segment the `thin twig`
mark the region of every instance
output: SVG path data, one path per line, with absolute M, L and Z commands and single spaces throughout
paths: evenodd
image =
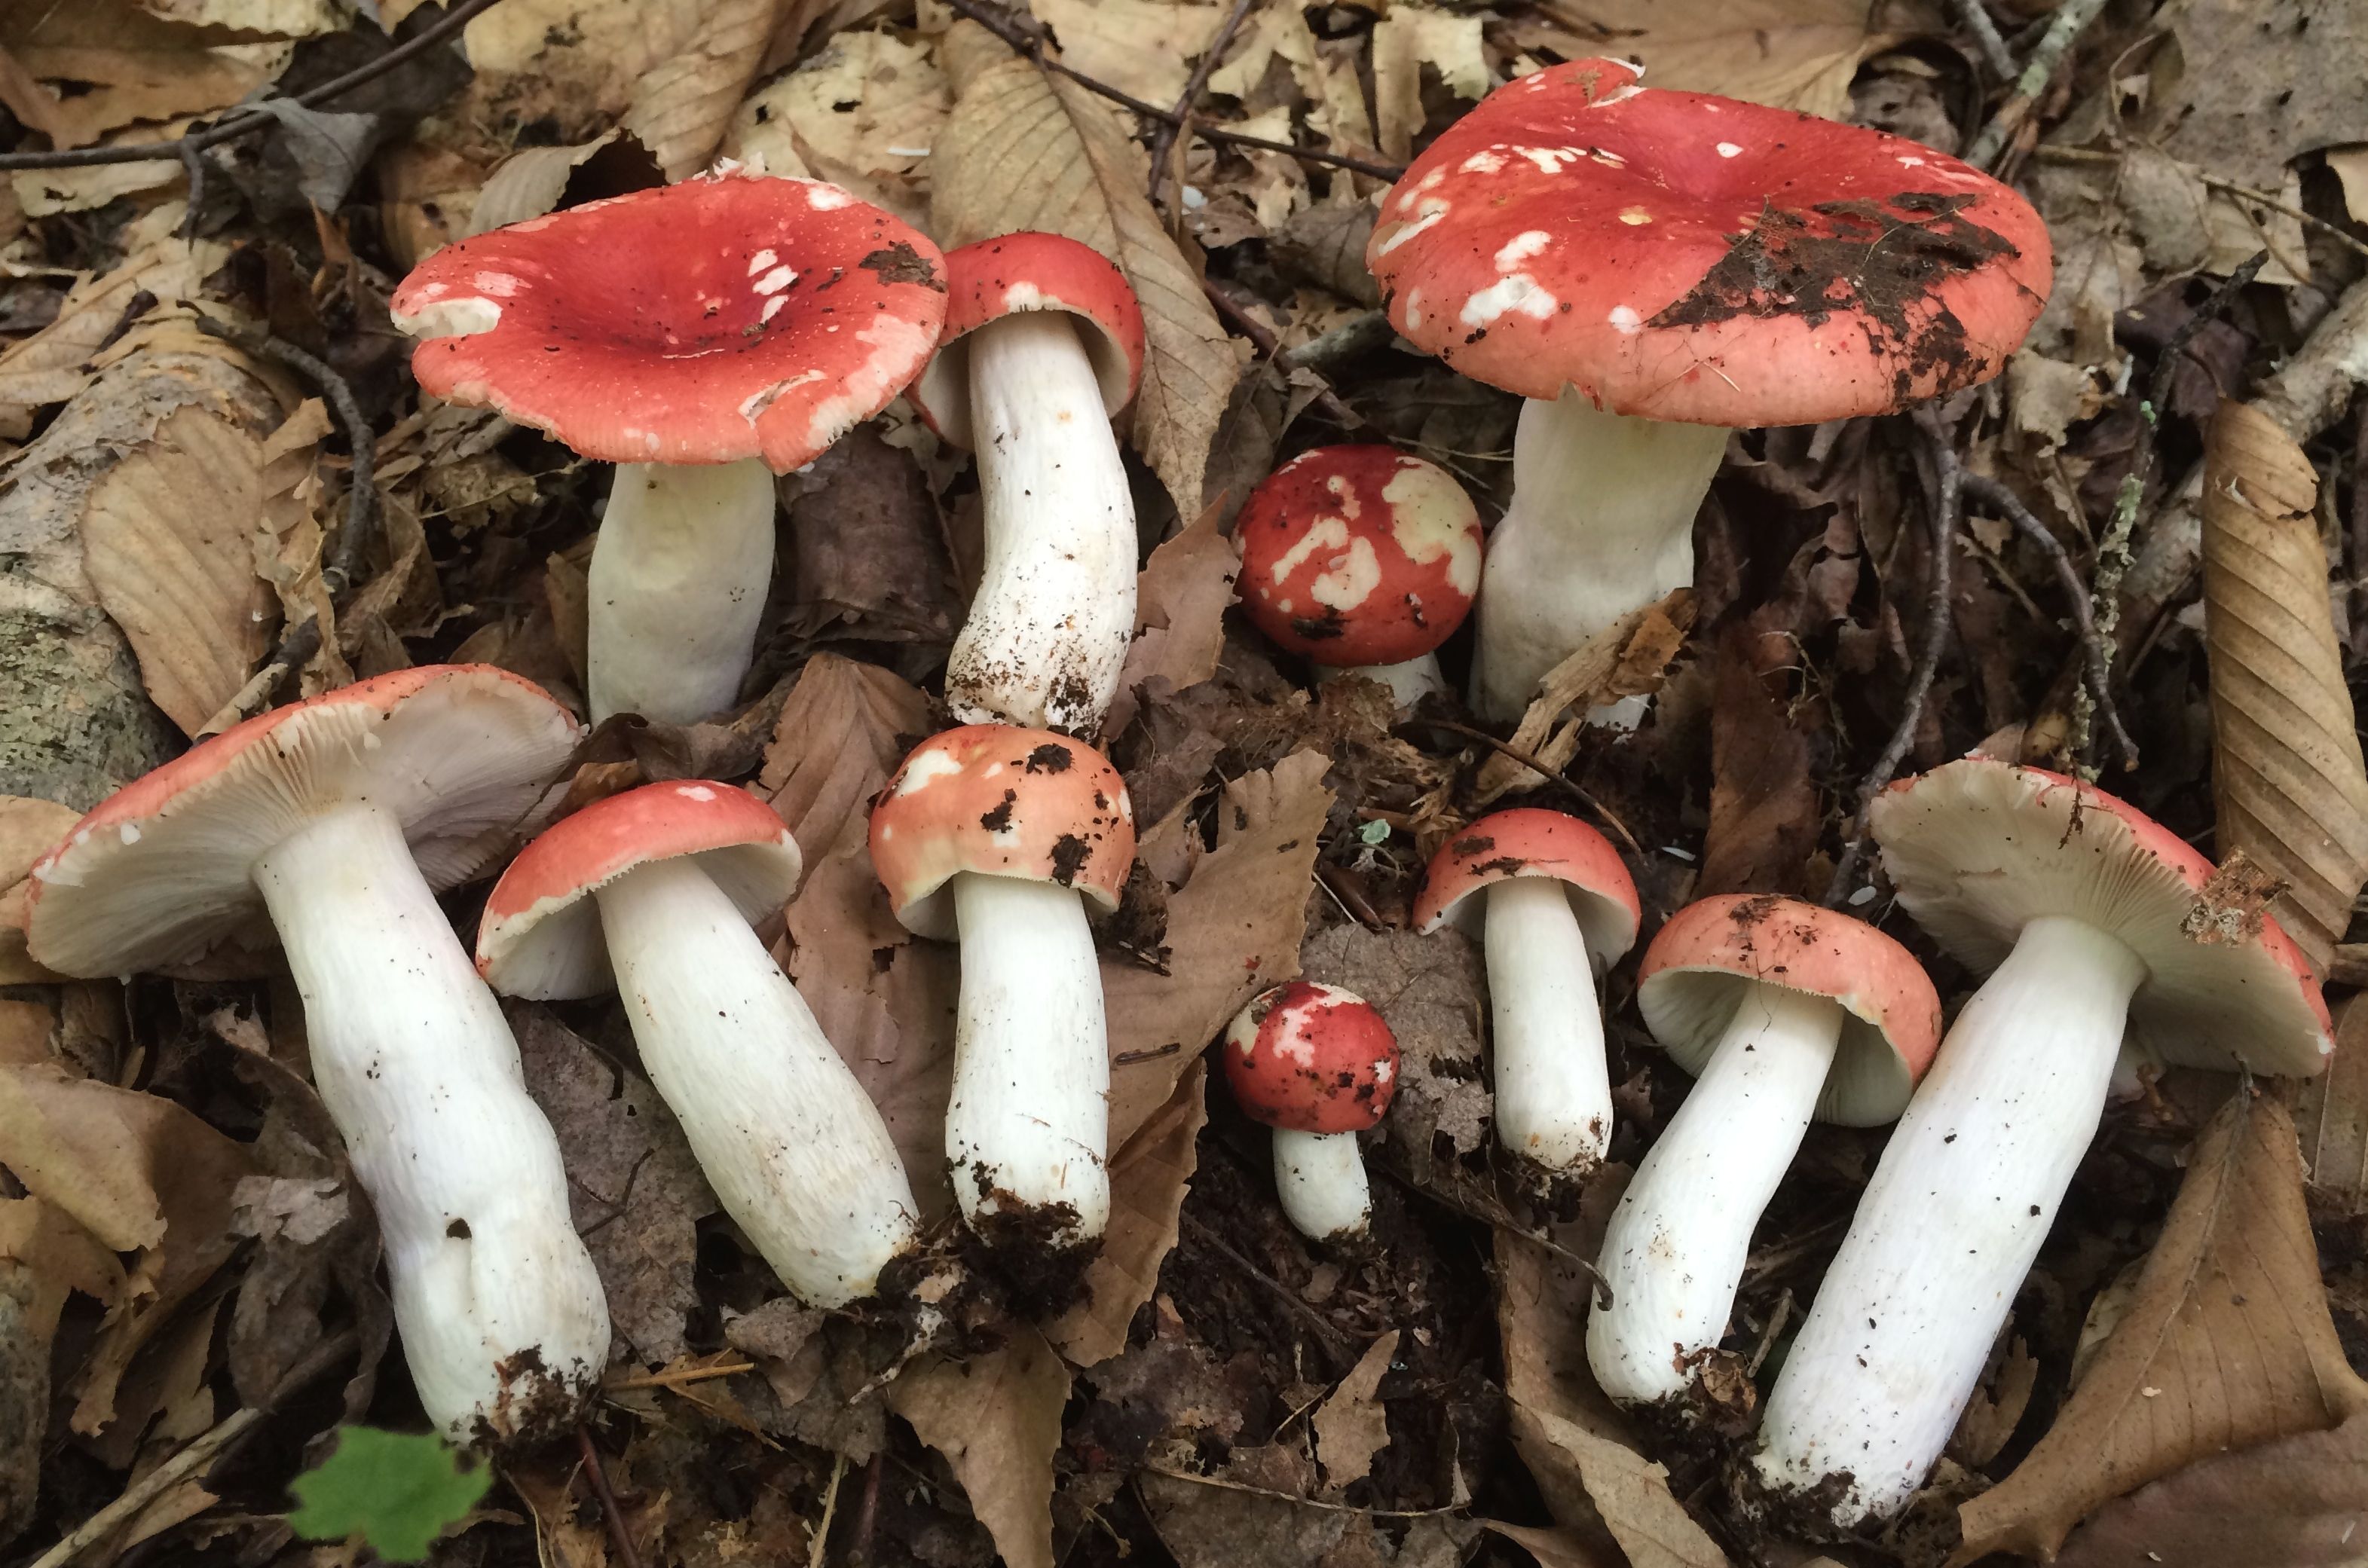
M 1794 1307 L 1793 1290 L 1787 1287 L 1782 1289 L 1770 1313 L 1753 1354 L 1747 1364 L 1746 1374 L 1756 1378 Z
M 575 1430 L 578 1447 L 588 1480 L 599 1503 L 621 1568 L 642 1568 L 641 1560 L 625 1523 L 622 1511 L 609 1484 L 599 1452 L 593 1443 L 587 1427 L 579 1422 Z
M 835 1452 L 833 1468 L 826 1486 L 821 1519 L 813 1530 L 807 1568 L 824 1568 L 829 1534 L 836 1512 L 839 1492 L 848 1466 L 848 1454 L 842 1449 Z
M 1308 341 L 1275 355 L 1275 364 L 1286 371 L 1302 368 L 1318 370 L 1338 360 L 1351 358 L 1379 347 L 1392 340 L 1395 332 L 1384 310 L 1366 311 Z
M 1150 183 L 1149 197 L 1156 204 L 1170 150 L 1183 123 L 1192 114 L 1223 54 L 1251 11 L 1259 4 L 1259 0 L 1236 0 L 1224 21 L 1200 57 L 1174 107 L 1175 119 L 1162 123 L 1149 147 Z
M 975 0 L 946 0 L 952 8 L 993 33 L 1001 40 L 1044 69 L 1063 74 L 1090 91 L 1153 119 L 1181 126 L 1184 114 L 1144 101 L 1045 55 L 1043 30 L 1032 23 L 1024 24 L 999 7 Z M 1192 134 L 1220 143 L 1283 153 L 1307 163 L 1345 169 L 1393 183 L 1405 173 L 1403 167 L 1315 150 L 1225 131 L 1194 121 Z
M 659 1389 L 674 1391 L 690 1383 L 744 1373 L 756 1369 L 756 1362 L 742 1360 L 685 1369 L 679 1372 L 641 1373 L 605 1381 L 600 1388 L 603 1394 L 634 1390 Z
M 1212 1249 L 1274 1292 L 1300 1318 L 1321 1334 L 1335 1348 L 1345 1354 L 1353 1346 L 1349 1336 L 1326 1319 L 1290 1287 L 1270 1276 L 1190 1213 L 1179 1213 L 1179 1221 L 1195 1241 Z
M 1465 1510 L 1470 1505 L 1459 1504 L 1417 1510 L 1399 1510 L 1374 1508 L 1315 1499 L 1222 1478 L 1146 1464 L 1143 1471 L 1163 1477 L 1230 1491 L 1275 1499 L 1315 1509 L 1380 1518 L 1413 1519 L 1440 1517 Z
M 2015 59 L 1982 0 L 1955 0 L 1955 12 L 1973 37 L 1984 60 L 2001 79 L 2013 80 L 2019 74 Z
M 187 160 L 196 153 L 281 122 L 271 111 L 258 111 L 169 141 L 62 151 L 0 154 L 0 171 L 78 167 L 170 159 Z M 292 102 L 302 108 L 315 107 L 380 76 L 450 38 L 501 0 L 463 0 L 416 36 L 357 68 L 299 95 Z
M 352 449 L 346 520 L 331 562 L 323 568 L 324 585 L 335 599 L 357 583 L 377 516 L 377 496 L 374 481 L 375 434 L 348 382 L 328 363 L 278 336 L 237 331 L 201 314 L 196 324 L 200 332 L 230 343 L 252 356 L 268 359 L 298 371 L 316 381 L 343 425 Z
M 2197 176 L 2202 184 L 2238 200 L 2257 204 L 2317 230 L 2362 256 L 2368 256 L 2368 244 L 2340 225 L 2320 218 L 2268 193 L 2200 172 Z
M 1642 857 L 1645 851 L 1625 824 L 1582 787 L 1564 774 L 1548 767 L 1543 760 L 1470 725 L 1427 714 L 1398 728 L 1440 728 L 1486 745 L 1503 757 L 1567 790 L 1589 811 L 1612 828 L 1631 851 Z
M 1227 293 L 1214 279 L 1201 278 L 1203 291 L 1213 306 L 1250 340 L 1258 352 L 1271 360 L 1277 358 L 1279 340 L 1274 331 Z M 1338 424 L 1349 429 L 1360 428 L 1365 423 L 1326 384 L 1315 395 L 1315 404 Z
M 2098 631 L 2089 603 L 2089 587 L 2059 539 L 2007 485 L 1987 476 L 1966 473 L 1962 480 L 1966 496 L 2002 514 L 2028 542 L 2046 556 L 2066 593 L 2074 627 L 2084 651 L 2090 700 L 2106 723 L 2109 736 L 2126 770 L 2136 767 L 2139 753 L 2118 711 L 2110 694 L 2111 645 Z
M 2014 84 L 2013 91 L 1980 131 L 1964 156 L 1966 162 L 1977 167 L 1989 168 L 2041 98 L 2080 33 L 2103 7 L 2104 0 L 2065 0 Z
M 1850 890 L 1864 853 L 1871 804 L 1891 782 L 1914 741 L 1946 642 L 1951 620 L 1950 592 L 1963 472 L 1948 434 L 1930 408 L 1922 408 L 1913 417 L 1929 448 L 1935 469 L 1936 492 L 1930 510 L 1930 563 L 1928 575 L 1925 635 L 1903 699 L 1901 717 L 1885 745 L 1861 781 L 1850 835 L 1824 902 L 1828 908 L 1839 908 Z
M 871 1544 L 875 1530 L 883 1468 L 883 1454 L 875 1453 L 867 1465 L 865 1478 L 847 1560 L 849 1568 L 867 1568 L 871 1561 Z

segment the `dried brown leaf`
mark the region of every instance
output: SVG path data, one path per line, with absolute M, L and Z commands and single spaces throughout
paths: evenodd
M 1205 1062 L 1186 1074 L 1168 1101 L 1127 1141 L 1110 1162 L 1110 1215 L 1100 1249 L 1085 1278 L 1086 1297 L 1045 1333 L 1069 1363 L 1090 1368 L 1124 1350 L 1133 1319 L 1156 1290 L 1162 1263 L 1177 1243 L 1181 1206 L 1197 1166 L 1197 1138 L 1207 1119 Z
M 2210 426 L 2203 493 L 2204 588 L 2214 753 L 2212 771 L 2222 851 L 2241 850 L 2290 885 L 2274 908 L 2282 923 L 2322 970 L 2350 923 L 2352 904 L 2368 875 L 2368 778 L 2328 607 L 2326 562 L 2316 520 L 2317 474 L 2298 445 L 2265 413 L 2231 400 Z
M 1643 61 L 1655 85 L 1722 95 L 1841 119 L 1850 111 L 1850 83 L 1860 62 L 1901 40 L 1899 33 L 1870 31 L 1871 9 L 1858 0 L 1553 0 L 1540 8 L 1574 30 L 1575 54 L 1612 53 Z
M 25 949 L 26 879 L 35 860 L 60 841 L 80 815 L 71 808 L 49 801 L 0 794 L 0 984 L 42 983 L 53 978 L 49 971 L 32 961 Z
M 808 661 L 781 709 L 758 785 L 792 832 L 810 860 L 823 856 L 837 844 L 848 824 L 868 821 L 868 803 L 905 756 L 932 728 L 928 699 L 920 691 L 885 669 L 825 652 Z
M 244 429 L 198 405 L 175 411 L 147 442 L 127 453 L 89 493 L 80 524 L 85 566 L 102 606 L 122 629 L 138 656 L 149 698 L 192 735 L 244 687 L 276 620 L 274 597 L 255 570 L 253 523 L 260 509 L 260 447 Z
M 2239 1092 L 2206 1127 L 2191 1153 L 2185 1177 L 2127 1310 L 2044 1438 L 2005 1482 L 1961 1507 L 1964 1543 L 1952 1562 L 1962 1565 L 1998 1550 L 2051 1557 L 2073 1526 L 2105 1501 L 2220 1451 L 2331 1427 L 2368 1409 L 2368 1387 L 2348 1367 L 2330 1316 L 2303 1197 L 2303 1180 L 2293 1120 L 2275 1100 Z
M 1482 48 L 1482 19 L 1477 15 L 1463 16 L 1424 6 L 1401 3 L 1392 5 L 1373 31 L 1372 48 L 1376 133 L 1383 153 L 1401 161 L 1411 154 L 1413 138 L 1423 127 L 1426 118 L 1421 93 L 1421 71 L 1426 64 L 1435 70 L 1443 85 L 1461 98 L 1475 102 L 1490 89 L 1490 74 Z
M 1163 1545 L 1186 1568 L 1456 1568 L 1479 1528 L 1473 1521 L 1433 1515 L 1386 1522 L 1356 1509 L 1314 1501 L 1314 1466 L 1296 1448 L 1280 1444 L 1235 1448 L 1224 1470 L 1204 1478 L 1171 1471 L 1148 1471 L 1138 1482 Z
M 74 4 L 0 7 L 0 46 L 21 65 L 46 100 L 9 103 L 21 118 L 43 130 L 60 148 L 82 148 L 118 128 L 223 109 L 276 77 L 290 57 L 286 43 L 220 44 L 198 28 L 156 16 L 129 0 L 79 0 Z
M 2357 994 L 2340 1006 L 2336 1020 L 2335 1051 L 2326 1074 L 2303 1085 L 2297 1119 L 2302 1153 L 2316 1197 L 2341 1210 L 2356 1213 L 2368 1205 L 2368 1007 Z
M 1648 695 L 1657 690 L 1694 620 L 1695 608 L 1691 589 L 1682 587 L 1657 603 L 1632 611 L 1591 638 L 1541 679 L 1540 695 L 1529 704 L 1511 740 L 1511 747 L 1559 770 L 1576 756 L 1588 711 L 1624 697 Z M 1512 790 L 1536 787 L 1543 781 L 1533 769 L 1496 753 L 1482 765 L 1474 787 L 1474 806 L 1484 806 Z
M 1771 693 L 1747 652 L 1755 636 L 1748 627 L 1738 624 L 1719 642 L 1713 663 L 1712 790 L 1698 891 L 1704 894 L 1735 892 L 1802 892 L 1803 866 L 1816 845 L 1824 817 L 1817 790 L 1811 779 L 1809 739 L 1791 723 L 1784 705 Z
M 473 235 L 550 213 L 561 206 L 589 165 L 599 165 L 599 196 L 614 195 L 663 183 L 664 175 L 648 150 L 628 131 L 614 128 L 586 142 L 568 146 L 539 146 L 521 150 L 494 168 L 477 192 L 463 235 Z
M 1138 579 L 1136 628 L 1105 729 L 1111 736 L 1122 733 L 1139 708 L 1141 685 L 1156 677 L 1165 677 L 1171 691 L 1183 689 L 1213 676 L 1224 644 L 1224 610 L 1235 601 L 1233 587 L 1241 562 L 1237 547 L 1222 529 L 1222 498 L 1175 536 L 1155 549 Z
M 1391 1442 L 1385 1411 L 1375 1393 L 1396 1355 L 1400 1335 L 1395 1328 L 1376 1338 L 1311 1417 L 1316 1456 L 1324 1474 L 1324 1495 L 1338 1499 L 1349 1486 L 1370 1476 L 1373 1458 Z
M 1022 1326 L 1000 1349 L 962 1361 L 935 1357 L 905 1370 L 887 1391 L 891 1408 L 911 1425 L 918 1437 L 945 1456 L 979 1520 L 986 1526 L 1008 1568 L 1053 1568 L 1052 1519 L 1053 1460 L 1061 1445 L 1061 1415 L 1070 1390 L 1070 1374 L 1059 1357 L 1035 1330 Z
M 930 158 L 934 237 L 948 247 L 1020 230 L 1057 232 L 1094 247 L 1123 269 L 1142 306 L 1147 340 L 1144 370 L 1129 425 L 1131 438 L 1185 515 L 1197 515 L 1211 446 L 1240 369 L 1238 361 L 1192 267 L 1167 233 L 1145 194 L 1145 157 L 1104 103 L 1073 82 L 1050 76 L 1031 62 L 1011 57 L 980 70 L 967 80 L 948 62 L 961 94 Z M 953 30 L 952 39 L 982 30 L 965 20 Z
M 1443 1135 L 1458 1156 L 1479 1151 L 1488 1142 L 1494 1105 L 1483 1068 L 1483 1022 L 1487 1015 L 1485 969 L 1478 945 L 1458 931 L 1424 936 L 1401 926 L 1374 931 L 1355 924 L 1327 927 L 1305 942 L 1301 953 L 1302 971 L 1313 982 L 1340 986 L 1362 997 L 1382 1013 L 1400 1045 L 1401 1060 L 1396 1096 L 1384 1127 L 1412 1168 L 1420 1171 L 1432 1162 L 1436 1139 Z
M 2356 6 L 2318 5 L 2310 0 L 2186 0 L 2163 14 L 2187 63 L 2186 70 L 2161 74 L 2162 90 L 2149 100 L 2149 118 L 2167 150 L 2255 188 L 2274 189 L 2294 156 L 2334 144 L 2368 141 L 2368 100 L 2358 89 L 2368 64 L 2368 15 Z
M 1215 4 L 1186 4 L 1177 0 L 1029 0 L 1028 10 L 1053 28 L 1065 64 L 1141 98 L 1162 104 L 1173 103 L 1183 92 L 1191 61 L 1206 49 L 1221 23 L 1224 8 Z
M 75 286 L 51 324 L 0 353 L 0 431 L 23 435 L 35 410 L 74 396 L 95 379 L 91 358 L 118 328 L 135 297 L 145 291 L 162 303 L 194 297 L 200 292 L 200 280 L 221 265 L 228 249 L 216 242 L 200 240 L 189 244 L 176 238 L 159 240 L 129 255 L 111 270 Z
M 2354 1415 L 2332 1431 L 2306 1433 L 2208 1459 L 2105 1506 L 2073 1535 L 2056 1562 L 2059 1568 L 2120 1568 L 2128 1563 L 2155 1568 L 2225 1568 L 2234 1563 L 2273 1565 L 2277 1568 L 2351 1568 L 2362 1561 L 2362 1539 L 2368 1539 L 2368 1415 Z

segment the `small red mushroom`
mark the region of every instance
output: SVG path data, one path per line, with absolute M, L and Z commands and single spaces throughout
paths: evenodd
M 1545 1180 L 1586 1176 L 1600 1161 L 1610 1140 L 1612 1108 L 1596 978 L 1634 945 L 1641 912 L 1633 879 L 1612 846 L 1595 830 L 1563 812 L 1517 808 L 1493 813 L 1449 839 L 1428 866 L 1413 911 L 1418 930 L 1432 933 L 1452 921 L 1484 941 L 1492 1010 L 1496 1131 L 1501 1146 Z
M 941 344 L 911 391 L 923 417 L 949 442 L 975 451 L 985 533 L 981 583 L 948 661 L 947 699 L 956 717 L 971 723 L 1003 722 L 1093 736 L 1115 695 L 1134 627 L 1138 542 L 1132 495 L 1110 421 L 1133 400 L 1144 358 L 1143 314 L 1123 273 L 1096 250 L 1058 234 L 1019 232 L 962 247 L 946 256 L 951 299 Z
M 1395 1093 L 1400 1053 L 1393 1033 L 1376 1008 L 1346 989 L 1294 981 L 1259 994 L 1235 1017 L 1225 1035 L 1224 1066 L 1235 1098 L 1249 1118 L 1273 1129 L 1277 1190 L 1286 1215 L 1302 1233 L 1316 1241 L 1341 1242 L 1366 1234 L 1371 1221 L 1370 1192 L 1355 1134 L 1380 1124 Z
M 702 719 L 736 700 L 767 596 L 775 540 L 773 474 L 803 467 L 894 398 L 924 366 L 947 312 L 941 257 L 926 235 L 832 185 L 728 170 L 525 221 L 443 247 L 412 271 L 390 301 L 394 325 L 419 339 L 412 364 L 422 391 L 543 430 L 584 456 L 618 465 L 589 571 L 589 701 L 596 721 L 626 710 L 677 723 Z
M 975 724 L 938 734 L 912 752 L 872 805 L 870 854 L 899 922 L 921 937 L 960 941 L 962 970 L 946 1143 L 950 1175 L 965 1220 L 986 1239 L 1041 1253 L 1079 1255 L 1099 1241 L 1109 1217 L 1107 1035 L 1103 999 L 1086 906 L 1104 915 L 1116 910 L 1133 862 L 1135 839 L 1129 799 L 1117 769 L 1083 742 L 1043 731 Z
M 1477 509 L 1454 478 L 1435 465 L 1379 444 L 1312 449 L 1283 465 L 1253 490 L 1235 525 L 1243 560 L 1236 585 L 1247 616 L 1276 643 L 1326 668 L 1348 670 L 1387 685 L 1401 708 L 1446 688 L 1434 654 L 1468 615 L 1480 582 L 1484 541 Z
M 1495 720 L 1518 718 L 1549 669 L 1629 615 L 1692 580 L 1691 523 L 1725 451 L 1728 427 L 1812 423 L 1894 411 L 1987 380 L 2001 369 L 2045 301 L 2052 270 L 2046 226 L 2015 192 L 1956 158 L 1884 133 L 1732 99 L 1640 86 L 1635 65 L 1596 58 L 1551 66 L 1500 87 L 1430 144 L 1387 194 L 1366 253 L 1398 333 L 1462 373 L 1527 397 L 1515 441 L 1515 496 L 1491 537 L 1479 626 L 1474 706 Z

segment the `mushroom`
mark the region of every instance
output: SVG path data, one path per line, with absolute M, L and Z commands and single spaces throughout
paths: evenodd
M 2327 1006 L 2303 957 L 2272 918 L 2214 901 L 2210 861 L 2116 797 L 2052 772 L 1968 758 L 1894 786 L 1873 803 L 1869 823 L 1900 903 L 1945 949 L 1990 976 L 1963 1008 L 1884 1151 L 1770 1396 L 1752 1475 L 1769 1503 L 1844 1528 L 1897 1513 L 1923 1482 L 1953 1430 L 2101 1115 L 2118 1054 L 2125 1045 L 2155 1062 L 2300 1076 L 2320 1072 L 2332 1048 Z
M 1235 1099 L 1250 1119 L 1273 1129 L 1276 1182 L 1282 1209 L 1293 1226 L 1311 1240 L 1340 1244 L 1367 1234 L 1372 1201 L 1356 1135 L 1381 1123 L 1395 1093 L 1399 1051 L 1393 1033 L 1378 1010 L 1349 991 L 1319 983 L 1293 982 L 1258 994 L 1235 1017 L 1226 1032 L 1225 1071 Z
M 1754 1230 L 1815 1117 L 1848 1127 L 1877 1126 L 1897 1118 L 1935 1051 L 1941 1028 L 1939 998 L 1917 960 L 1896 940 L 1846 915 L 1777 895 L 1729 894 L 1698 901 L 1675 915 L 1646 948 L 1636 993 L 1643 1018 L 1672 1061 L 1699 1080 L 1638 1166 L 1611 1218 L 1597 1268 L 1611 1300 L 1590 1313 L 1587 1349 L 1600 1386 L 1622 1403 L 1668 1403 L 1680 1413 L 1724 1335 Z
M 595 802 L 549 828 L 514 860 L 488 897 L 477 940 L 477 970 L 498 992 L 540 1000 L 575 999 L 619 990 L 648 1075 L 670 1107 L 722 1206 L 789 1287 L 811 1306 L 836 1307 L 875 1291 L 882 1267 L 916 1246 L 917 1208 L 898 1153 L 880 1114 L 750 926 L 776 915 L 796 890 L 803 866 L 796 843 L 771 807 L 731 784 L 694 780 L 649 784 Z
M 537 821 L 579 737 L 574 719 L 539 687 L 492 666 L 423 666 L 378 676 L 247 721 L 203 743 L 101 802 L 35 868 L 29 896 L 29 949 L 53 971 L 92 978 L 186 963 L 227 944 L 282 947 L 302 1001 L 314 1080 L 381 1225 L 397 1324 L 419 1397 L 436 1426 L 457 1442 L 541 1437 L 569 1424 L 606 1365 L 610 1327 L 599 1279 L 574 1225 L 557 1139 L 524 1086 L 518 1044 L 434 896 L 489 866 Z
M 975 451 L 985 529 L 982 580 L 948 662 L 947 701 L 956 718 L 971 723 L 1002 722 L 1093 736 L 1115 695 L 1134 625 L 1138 543 L 1132 495 L 1110 421 L 1133 400 L 1144 363 L 1144 332 L 1140 308 L 1123 274 L 1094 249 L 1053 233 L 1019 233 L 962 247 L 946 256 L 951 297 L 942 341 L 909 394 L 925 419 L 949 443 Z
M 945 1128 L 949 1170 L 960 1207 L 973 1232 L 1050 1261 L 1081 1255 L 1099 1240 L 1108 1218 L 1108 1047 L 1101 984 L 1087 913 L 1116 910 L 1133 861 L 1135 836 L 1127 791 L 1115 767 L 1087 744 L 1046 731 L 977 724 L 939 733 L 912 752 L 875 801 L 870 822 L 870 853 L 897 919 L 916 936 L 961 943 L 961 968 L 952 1088 Z
M 1956 159 L 1897 137 L 1728 98 L 1639 87 L 1637 66 L 1597 58 L 1547 67 L 1499 88 L 1429 145 L 1389 192 L 1365 253 L 1397 331 L 1463 374 L 1522 395 L 1510 509 L 1493 532 L 1481 597 L 1474 707 L 1493 720 L 1518 718 L 1550 668 L 1635 610 L 1691 582 L 1691 522 L 1725 451 L 1727 427 L 1811 423 L 1895 411 L 1998 373 L 2044 304 L 2050 282 L 2050 244 L 2041 218 L 2009 188 Z
M 891 401 L 922 368 L 947 311 L 938 249 L 918 232 L 831 185 L 726 170 L 512 224 L 439 249 L 410 273 L 390 301 L 394 325 L 417 338 L 412 369 L 423 391 L 457 403 L 487 406 L 617 469 L 589 569 L 588 699 L 596 722 L 621 712 L 689 723 L 732 705 L 750 663 L 775 549 L 773 474 L 802 467 Z
M 1598 832 L 1565 813 L 1541 809 L 1513 809 L 1494 812 L 1449 840 L 1429 862 L 1414 904 L 1415 924 L 1426 935 L 1451 922 L 1483 940 L 1491 1001 L 1496 1131 L 1503 1148 L 1549 1182 L 1589 1175 L 1608 1146 L 1613 1111 L 1595 979 L 1633 946 L 1641 913 L 1633 879 L 1611 845 Z
M 1237 585 L 1247 614 L 1277 644 L 1326 669 L 1344 670 L 1383 683 L 1402 709 L 1446 687 L 1434 653 L 1466 617 L 1480 582 L 1483 538 L 1476 509 L 1463 487 L 1442 469 L 1380 444 L 1313 449 L 1286 463 L 1253 490 L 1235 524 L 1242 562 Z

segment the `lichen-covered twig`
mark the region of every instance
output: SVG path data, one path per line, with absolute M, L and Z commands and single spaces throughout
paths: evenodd
M 2015 60 L 1982 0 L 1955 0 L 1955 11 L 1972 36 L 1982 57 L 2001 78 L 2013 80 L 2018 74 Z
M 1977 167 L 1989 168 L 2036 106 L 2081 31 L 2103 7 L 2104 0 L 2065 0 L 2015 82 L 2013 91 L 1978 133 L 1964 155 L 1967 162 Z

